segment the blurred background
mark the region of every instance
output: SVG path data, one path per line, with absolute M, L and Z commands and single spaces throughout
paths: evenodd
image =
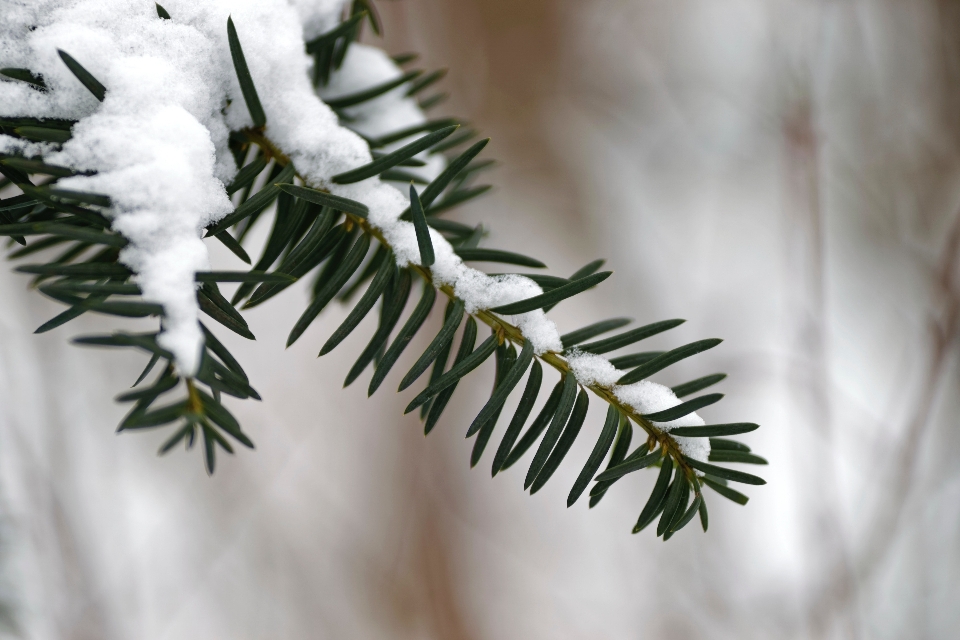
M 488 456 L 471 471 L 464 424 L 483 403 L 487 383 L 462 384 L 438 429 L 426 440 L 415 414 L 401 416 L 407 397 L 385 390 L 367 401 L 364 384 L 339 388 L 371 328 L 365 325 L 338 350 L 318 361 L 313 354 L 346 313 L 330 308 L 291 351 L 282 349 L 288 325 L 302 310 L 307 293 L 293 290 L 248 315 L 257 343 L 230 342 L 265 402 L 233 405 L 258 449 L 220 460 L 215 477 L 206 478 L 198 452 L 154 456 L 166 434 L 111 435 L 124 410 L 110 399 L 135 378 L 144 362 L 133 355 L 71 348 L 67 338 L 102 326 L 86 317 L 42 337 L 30 333 L 58 308 L 25 289 L 25 279 L 0 269 L 0 329 L 0 601 L 8 635 L 35 638 L 367 638 L 431 639 L 960 638 L 960 446 L 957 340 L 960 303 L 960 5 L 944 0 L 713 0 L 446 0 L 383 0 L 386 40 L 365 39 L 394 53 L 419 50 L 424 68 L 448 67 L 449 102 L 436 110 L 464 117 L 493 139 L 487 154 L 499 160 L 493 194 L 454 213 L 455 219 L 492 228 L 487 244 L 542 257 L 561 276 L 600 256 L 617 272 L 608 284 L 551 312 L 562 332 L 616 314 L 648 322 L 675 316 L 689 321 L 649 348 L 720 336 L 724 345 L 670 369 L 666 384 L 724 370 L 726 400 L 702 412 L 708 422 L 756 421 L 764 427 L 743 439 L 771 462 L 745 508 L 710 493 L 711 531 L 689 527 L 664 544 L 651 533 L 629 534 L 656 474 L 634 474 L 589 511 L 584 500 L 567 510 L 564 499 L 601 426 L 602 407 L 593 406 L 580 442 L 547 488 L 532 497 L 521 491 L 525 462 L 490 480 Z

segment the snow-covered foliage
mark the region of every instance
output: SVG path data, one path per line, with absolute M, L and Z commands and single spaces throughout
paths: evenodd
M 228 132 L 253 125 L 231 61 L 225 26 L 229 14 L 236 26 L 267 120 L 265 135 L 293 162 L 305 184 L 364 203 L 370 210 L 368 219 L 390 246 L 400 267 L 419 262 L 420 252 L 413 223 L 399 219 L 408 206 L 407 196 L 377 177 L 346 185 L 333 184 L 331 177 L 372 161 L 367 141 L 355 132 L 340 125 L 337 114 L 318 98 L 309 79 L 311 60 L 304 52 L 304 40 L 336 25 L 343 1 L 223 0 L 196 2 L 169 0 L 163 5 L 174 19 L 159 19 L 153 3 L 136 0 L 47 0 L 36 2 L 4 0 L 0 37 L 0 55 L 5 65 L 28 67 L 41 74 L 49 90 L 42 93 L 22 83 L 0 82 L 0 114 L 77 119 L 72 138 L 60 148 L 36 143 L 27 152 L 41 156 L 46 162 L 93 173 L 62 180 L 61 187 L 109 195 L 113 228 L 130 241 L 119 259 L 134 271 L 144 299 L 162 304 L 165 312 L 159 343 L 174 354 L 180 371 L 189 376 L 197 371 L 204 338 L 198 324 L 195 272 L 209 269 L 209 258 L 202 237 L 205 228 L 234 210 L 224 187 L 238 171 L 228 147 Z M 469 314 L 543 294 L 541 287 L 523 275 L 490 276 L 465 265 L 441 233 L 430 230 L 436 260 L 430 268 L 435 284 L 450 286 Z M 620 373 L 602 356 L 574 353 L 569 361 L 580 384 L 611 387 L 617 398 L 640 413 L 656 412 L 680 403 L 669 388 L 647 381 L 616 387 Z M 359 44 L 351 47 L 343 65 L 322 90 L 321 97 L 336 98 L 399 76 L 402 72 L 383 51 Z M 357 131 L 370 137 L 425 122 L 423 111 L 399 88 L 347 111 Z M 557 329 L 542 309 L 507 317 L 540 354 L 564 350 Z M 77 81 L 58 56 L 58 49 L 68 52 L 106 86 L 102 103 Z M 686 455 L 706 461 L 710 444 L 704 439 L 678 439 Z M 442 169 L 442 158 L 420 154 L 427 163 L 421 171 L 429 179 Z M 704 424 L 695 413 L 659 428 Z M 0 148 L 11 149 L 24 143 L 0 135 Z
M 303 51 L 304 29 L 315 31 L 335 23 L 341 3 L 237 2 L 166 2 L 165 7 L 176 20 L 161 20 L 152 4 L 133 0 L 55 0 L 32 3 L 8 3 L 2 26 L 5 64 L 27 66 L 42 74 L 51 91 L 41 93 L 19 83 L 0 84 L 0 113 L 81 119 L 61 152 L 44 154 L 47 162 L 98 173 L 63 181 L 62 187 L 111 196 L 115 228 L 132 242 L 120 259 L 137 273 L 145 299 L 163 303 L 166 315 L 161 344 L 176 354 L 179 366 L 188 374 L 196 371 L 202 341 L 193 284 L 194 272 L 209 269 L 208 255 L 201 238 L 203 228 L 233 210 L 224 188 L 237 170 L 226 144 L 229 130 L 251 124 L 232 65 L 223 25 L 232 13 L 268 120 L 267 135 L 293 161 L 308 184 L 363 202 L 371 208 L 370 221 L 383 231 L 401 266 L 420 259 L 412 223 L 396 220 L 408 205 L 405 195 L 374 177 L 352 185 L 333 185 L 328 178 L 371 161 L 369 149 L 361 137 L 339 125 L 336 115 L 315 97 L 309 78 L 310 59 Z M 455 287 L 471 311 L 510 302 L 543 292 L 532 282 L 518 278 L 492 278 L 463 265 L 440 234 L 432 234 L 438 258 L 433 270 L 439 281 Z M 333 96 L 401 73 L 385 54 L 370 47 L 355 46 L 328 91 Z M 412 100 L 399 98 L 401 89 L 357 110 L 367 114 L 361 130 L 373 134 L 425 119 Z M 539 311 L 517 319 L 540 353 L 561 348 L 555 326 Z M 56 54 L 65 49 L 108 87 L 102 106 L 75 78 Z

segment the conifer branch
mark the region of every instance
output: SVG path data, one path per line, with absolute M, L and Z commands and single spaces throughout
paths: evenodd
M 312 300 L 289 334 L 290 346 L 333 299 L 345 301 L 366 284 L 358 303 L 321 349 L 320 356 L 338 346 L 380 302 L 380 325 L 346 378 L 349 385 L 372 363 L 376 365 L 368 393 L 375 391 L 429 315 L 440 292 L 447 300 L 442 328 L 400 383 L 402 391 L 432 369 L 424 389 L 408 404 L 407 413 L 420 407 L 427 434 L 433 429 L 461 378 L 493 356 L 497 371 L 491 396 L 466 433 L 475 438 L 471 467 L 481 458 L 508 396 L 527 378 L 518 408 L 494 456 L 492 475 L 508 468 L 540 440 L 524 484 L 533 493 L 542 488 L 568 454 L 583 425 L 591 393 L 609 405 L 602 432 L 568 496 L 568 507 L 577 501 L 591 481 L 590 508 L 621 478 L 646 467 L 659 468 L 657 483 L 633 530 L 636 534 L 660 516 L 656 532 L 666 540 L 698 514 L 706 531 L 708 520 L 702 484 L 741 505 L 748 499 L 726 483 L 764 484 L 761 478 L 710 463 L 767 464 L 744 444 L 724 437 L 756 430 L 752 422 L 705 426 L 693 413 L 722 399 L 722 394 L 705 394 L 683 402 L 677 400 L 724 380 L 725 374 L 708 375 L 670 389 L 654 386 L 661 398 L 653 409 L 623 393 L 669 366 L 720 344 L 718 339 L 700 340 L 666 352 L 648 351 L 607 360 L 599 356 L 674 328 L 683 320 L 665 320 L 602 338 L 632 321 L 622 318 L 605 320 L 555 338 L 560 348 L 538 348 L 533 338 L 504 316 L 540 313 L 605 281 L 612 272 L 601 272 L 602 260 L 591 262 L 568 278 L 530 274 L 524 282 L 542 291 L 515 302 L 479 308 L 446 281 L 434 281 L 435 261 L 451 250 L 464 261 L 490 261 L 538 268 L 546 265 L 532 257 L 478 246 L 484 229 L 441 219 L 438 214 L 486 193 L 489 185 L 471 186 L 471 180 L 491 162 L 476 159 L 489 140 L 480 140 L 446 163 L 446 168 L 420 191 L 411 183 L 424 180 L 413 171 L 425 164 L 418 156 L 452 150 L 477 136 L 452 119 L 438 119 L 368 139 L 372 161 L 326 179 L 331 189 L 379 176 L 382 181 L 409 181 L 410 207 L 399 219 L 412 221 L 420 262 L 396 258 L 401 251 L 371 219 L 368 205 L 314 185 L 268 135 L 269 125 L 233 20 L 226 25 L 231 58 L 253 125 L 230 133 L 230 148 L 240 169 L 226 191 L 237 199 L 235 210 L 207 228 L 207 237 L 215 237 L 245 262 L 252 263 L 242 244 L 246 234 L 268 208 L 275 206 L 274 226 L 260 257 L 250 270 L 197 272 L 197 303 L 201 311 L 240 336 L 255 339 L 236 305 L 248 308 L 263 303 L 310 272 L 318 272 Z M 41 292 L 69 308 L 37 329 L 44 332 L 88 312 L 125 317 L 166 316 L 163 304 L 134 298 L 143 293 L 119 258 L 129 239 L 111 230 L 110 197 L 58 188 L 57 181 L 81 173 L 16 153 L 0 157 L 0 173 L 23 193 L 0 201 L 0 233 L 25 246 L 10 255 L 17 259 L 65 244 L 69 248 L 45 263 L 18 267 L 18 271 L 33 274 Z M 182 442 L 188 450 L 201 435 L 207 471 L 214 473 L 217 448 L 234 453 L 227 436 L 247 447 L 255 446 L 220 400 L 223 395 L 260 400 L 239 362 L 208 328 L 201 324 L 204 341 L 197 371 L 180 371 L 174 354 L 163 346 L 162 331 L 80 337 L 76 344 L 141 349 L 151 359 L 133 386 L 138 387 L 160 362 L 164 363 L 151 385 L 121 394 L 116 400 L 134 404 L 118 429 L 134 430 L 176 423 L 180 426 L 158 451 L 163 454 Z M 375 30 L 380 28 L 373 3 L 358 1 L 340 25 L 304 45 L 314 60 L 313 85 L 322 87 L 339 68 L 367 17 Z M 444 77 L 442 71 L 412 71 L 330 103 L 348 129 L 353 119 L 344 114 L 396 89 L 411 96 Z M 0 116 L 0 133 L 24 140 L 61 144 L 71 140 L 73 121 Z M 65 51 L 60 59 L 100 102 L 109 97 L 109 90 Z M 521 434 L 541 389 L 543 364 L 555 369 L 561 378 L 526 431 Z M 416 280 L 425 287 L 416 308 L 390 343 Z M 3 69 L 4 76 L 46 92 L 40 76 L 24 69 Z M 583 377 L 576 362 L 600 362 L 615 377 Z M 230 302 L 218 290 L 221 282 L 241 283 Z M 155 408 L 156 401 L 182 388 L 187 397 Z M 477 323 L 488 326 L 492 335 L 475 348 Z M 457 331 L 464 328 L 452 365 L 446 367 Z M 646 438 L 631 452 L 635 424 Z M 381 147 L 416 137 L 413 141 L 386 153 Z M 177 20 L 157 4 L 158 20 Z

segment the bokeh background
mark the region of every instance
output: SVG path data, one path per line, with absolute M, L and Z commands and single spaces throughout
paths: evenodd
M 302 310 L 307 293 L 293 290 L 248 315 L 257 343 L 230 341 L 265 401 L 235 405 L 258 450 L 222 459 L 213 479 L 205 476 L 198 453 L 154 456 L 165 434 L 111 435 L 124 410 L 109 399 L 133 380 L 144 363 L 137 356 L 70 347 L 68 337 L 103 326 L 86 317 L 43 337 L 31 334 L 57 307 L 25 289 L 25 279 L 0 269 L 0 615 L 11 638 L 356 638 L 427 639 L 960 638 L 960 431 L 957 357 L 960 285 L 960 5 L 946 0 L 525 0 L 383 0 L 386 40 L 366 39 L 395 53 L 417 49 L 426 68 L 448 67 L 446 112 L 464 117 L 492 138 L 495 193 L 453 214 L 457 220 L 490 226 L 489 245 L 543 257 L 554 273 L 566 275 L 593 258 L 604 257 L 617 273 L 601 288 L 552 311 L 562 332 L 604 317 L 628 314 L 642 323 L 675 316 L 689 319 L 650 348 L 721 336 L 724 345 L 676 366 L 662 377 L 668 384 L 723 370 L 725 401 L 703 412 L 709 422 L 756 421 L 764 428 L 743 438 L 771 463 L 746 508 L 712 495 L 710 533 L 689 527 L 668 542 L 629 532 L 655 478 L 648 472 L 619 483 L 596 509 L 565 508 L 565 496 L 601 425 L 602 409 L 594 405 L 580 442 L 547 488 L 531 498 L 521 490 L 524 463 L 490 480 L 488 458 L 471 471 L 463 424 L 484 402 L 486 382 L 463 383 L 439 428 L 426 439 L 415 416 L 401 416 L 406 397 L 386 388 L 367 401 L 364 383 L 341 390 L 342 379 L 370 331 L 367 325 L 334 353 L 317 361 L 313 353 L 346 313 L 331 308 L 290 351 L 282 348 L 288 325 Z

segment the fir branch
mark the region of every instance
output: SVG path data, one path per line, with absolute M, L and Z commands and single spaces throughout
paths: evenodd
M 492 467 L 493 476 L 512 465 L 541 439 L 523 485 L 534 493 L 544 486 L 568 454 L 584 423 L 591 393 L 609 406 L 600 436 L 567 498 L 570 507 L 594 480 L 589 506 L 594 507 L 616 481 L 647 466 L 661 469 L 655 487 L 633 530 L 638 532 L 660 517 L 656 531 L 667 540 L 699 514 L 705 531 L 708 517 L 699 479 L 722 495 L 743 505 L 748 498 L 726 486 L 727 481 L 763 485 L 763 479 L 711 463 L 767 464 L 744 444 L 720 438 L 756 430 L 753 423 L 676 427 L 662 425 L 721 400 L 722 394 L 706 394 L 645 415 L 617 396 L 618 387 L 643 380 L 671 365 L 720 344 L 718 339 L 700 340 L 666 352 L 641 352 L 607 361 L 613 366 L 631 368 L 614 383 L 578 380 L 572 358 L 581 354 L 604 354 L 679 326 L 684 320 L 665 320 L 583 344 L 631 322 L 623 317 L 602 321 L 558 337 L 562 350 L 536 353 L 533 342 L 507 317 L 550 308 L 605 281 L 613 272 L 600 272 L 603 260 L 593 261 L 569 277 L 530 276 L 544 292 L 519 301 L 466 313 L 471 306 L 450 284 L 435 282 L 431 269 L 439 255 L 433 237 L 446 237 L 462 260 L 490 261 L 542 268 L 540 260 L 511 252 L 477 247 L 485 231 L 439 218 L 437 214 L 486 193 L 490 186 L 468 187 L 468 178 L 491 163 L 475 159 L 489 140 L 480 140 L 448 162 L 446 168 L 420 192 L 410 185 L 411 208 L 400 217 L 413 221 L 420 261 L 400 267 L 385 233 L 369 220 L 367 205 L 314 186 L 267 135 L 265 115 L 232 19 L 227 20 L 229 50 L 253 126 L 230 134 L 230 146 L 238 165 L 250 158 L 225 191 L 239 199 L 236 209 L 207 230 L 249 264 L 242 240 L 264 210 L 276 202 L 277 216 L 262 256 L 251 271 L 196 273 L 199 309 L 235 333 L 254 339 L 236 305 L 246 299 L 243 309 L 260 304 L 321 264 L 312 300 L 287 338 L 290 346 L 334 298 L 345 300 L 368 281 L 367 290 L 321 350 L 321 356 L 340 344 L 381 300 L 380 326 L 347 377 L 348 385 L 373 361 L 377 363 L 368 391 L 375 391 L 425 321 L 439 293 L 448 299 L 442 328 L 402 380 L 401 391 L 433 367 L 427 387 L 408 405 L 407 412 L 420 407 L 426 433 L 432 430 L 461 378 L 496 353 L 496 377 L 492 395 L 466 431 L 475 438 L 471 466 L 481 457 L 508 396 L 527 375 L 520 404 L 496 452 Z M 69 306 L 37 331 L 49 330 L 89 311 L 122 317 L 163 316 L 163 306 L 143 298 L 130 270 L 118 261 L 127 239 L 110 231 L 110 222 L 101 212 L 112 205 L 106 196 L 59 189 L 57 180 L 76 175 L 72 170 L 15 154 L 0 158 L 0 172 L 23 193 L 0 202 L 0 233 L 27 245 L 10 256 L 23 257 L 66 243 L 67 250 L 45 263 L 17 267 L 20 272 L 35 274 L 42 293 Z M 188 450 L 201 435 L 207 471 L 214 473 L 217 448 L 234 453 L 228 437 L 252 449 L 253 444 L 221 401 L 221 395 L 260 400 L 239 362 L 207 328 L 201 325 L 205 340 L 198 372 L 187 377 L 178 373 L 174 355 L 160 346 L 157 333 L 90 336 L 74 340 L 81 345 L 143 349 L 151 358 L 133 386 L 138 387 L 162 361 L 161 371 L 151 385 L 121 394 L 116 400 L 134 403 L 119 430 L 141 429 L 176 423 L 180 426 L 158 451 L 162 455 L 183 441 Z M 423 166 L 416 155 L 450 150 L 476 136 L 451 119 L 439 119 L 369 139 L 372 162 L 331 177 L 330 184 L 351 184 L 377 176 L 382 180 L 416 180 L 416 175 L 397 168 Z M 322 85 L 339 66 L 367 17 L 376 31 L 380 26 L 372 1 L 355 1 L 344 23 L 305 45 L 315 61 L 314 82 Z M 70 139 L 73 122 L 23 118 L 0 118 L 0 132 L 23 139 L 61 143 Z M 443 71 L 421 76 L 415 71 L 328 103 L 335 109 L 360 106 L 410 81 L 409 96 L 442 79 Z M 543 364 L 557 371 L 561 379 L 527 432 L 520 436 L 541 388 Z M 81 83 L 102 102 L 109 90 L 73 58 L 61 51 L 60 57 Z M 387 340 L 400 319 L 415 279 L 423 284 L 420 302 L 390 346 Z M 712 374 L 673 388 L 677 398 L 695 393 L 721 381 L 726 374 Z M 711 438 L 709 462 L 686 455 L 683 438 Z M 28 70 L 4 69 L 1 73 L 46 91 L 42 78 Z M 241 282 L 232 304 L 222 297 L 217 282 Z M 444 372 L 455 335 L 462 323 L 465 330 L 452 367 Z M 375 149 L 419 134 L 423 135 L 387 154 Z M 478 322 L 490 327 L 491 336 L 474 349 Z M 645 442 L 629 453 L 635 425 L 647 436 Z M 170 15 L 157 4 L 158 18 L 169 21 Z M 45 182 L 33 184 L 32 175 L 42 175 Z M 609 451 L 607 468 L 597 474 Z M 343 127 L 352 123 L 341 113 Z

